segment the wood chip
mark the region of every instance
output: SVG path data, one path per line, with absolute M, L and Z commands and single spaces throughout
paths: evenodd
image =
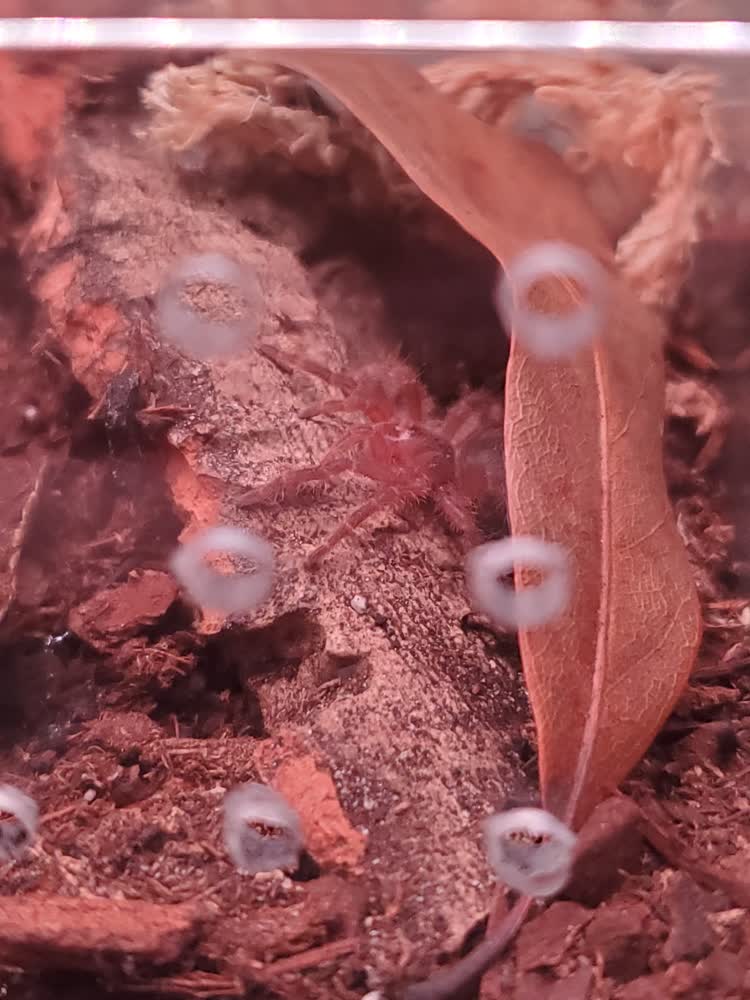
M 121 973 L 139 966 L 162 966 L 178 961 L 199 935 L 203 919 L 201 911 L 191 905 L 166 906 L 138 901 L 91 898 L 68 898 L 41 894 L 25 897 L 0 897 L 0 963 L 35 971 L 66 969 L 95 972 L 101 975 Z
M 132 573 L 125 583 L 100 592 L 73 610 L 69 620 L 71 629 L 97 649 L 106 648 L 113 642 L 119 644 L 125 639 L 157 621 L 167 610 L 177 597 L 177 585 L 172 577 L 164 573 L 147 570 L 139 573 Z

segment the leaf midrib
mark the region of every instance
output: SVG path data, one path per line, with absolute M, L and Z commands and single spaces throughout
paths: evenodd
M 594 372 L 597 385 L 597 397 L 600 401 L 599 424 L 599 461 L 601 484 L 601 516 L 600 597 L 597 619 L 597 631 L 590 703 L 585 722 L 570 795 L 564 810 L 564 820 L 569 826 L 574 824 L 592 760 L 595 742 L 600 720 L 611 625 L 610 609 L 611 603 L 612 543 L 612 502 L 609 437 L 610 416 L 607 405 L 606 372 L 602 346 L 594 346 L 593 351 Z

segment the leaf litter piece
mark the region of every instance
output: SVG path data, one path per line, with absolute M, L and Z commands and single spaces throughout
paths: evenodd
M 251 345 L 257 332 L 261 293 L 257 278 L 251 269 L 220 253 L 206 253 L 183 258 L 169 271 L 156 299 L 156 312 L 160 330 L 165 338 L 194 357 L 205 359 L 233 354 Z
M 467 584 L 474 603 L 478 609 L 497 624 L 516 629 L 536 628 L 554 621 L 562 614 L 569 603 L 571 590 L 569 557 L 564 547 L 532 537 L 517 536 L 482 544 L 471 551 L 466 560 Z M 537 586 L 515 590 L 503 584 L 499 578 L 512 571 L 514 566 L 521 563 L 546 572 L 546 578 Z
M 484 822 L 484 837 L 488 859 L 499 880 L 518 892 L 536 898 L 545 898 L 556 895 L 564 888 L 570 878 L 577 837 L 572 831 L 549 812 L 535 808 L 518 808 L 491 816 Z
M 234 864 L 244 873 L 253 874 L 281 869 L 296 869 L 304 846 L 304 840 L 299 816 L 279 793 L 267 786 L 259 783 L 247 783 L 230 790 L 225 797 L 223 806 L 224 814 L 223 836 L 226 850 Z
M 541 360 L 553 361 L 572 357 L 595 337 L 603 325 L 609 279 L 605 270 L 590 254 L 564 243 L 551 241 L 534 245 L 513 259 L 501 277 L 497 297 L 499 310 L 507 327 L 531 353 Z M 581 287 L 582 293 L 575 309 L 562 315 L 545 315 L 528 305 L 528 296 L 535 285 L 556 277 Z
M 18 860 L 35 841 L 38 824 L 38 807 L 34 799 L 13 786 L 5 784 L 0 786 L 0 861 L 5 862 Z
M 171 557 L 170 569 L 198 605 L 231 614 L 240 614 L 254 610 L 269 597 L 273 587 L 275 560 L 272 547 L 261 537 L 231 526 L 220 526 L 204 530 L 180 546 Z M 207 565 L 204 560 L 210 553 L 224 553 L 251 561 L 255 565 L 252 573 L 223 574 Z

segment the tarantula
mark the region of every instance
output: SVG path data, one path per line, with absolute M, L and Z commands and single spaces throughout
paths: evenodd
M 502 403 L 486 391 L 471 391 L 450 408 L 444 418 L 437 417 L 434 404 L 416 374 L 402 361 L 397 359 L 369 365 L 355 376 L 329 370 L 308 357 L 291 357 L 267 345 L 259 345 L 260 352 L 288 374 L 299 368 L 342 390 L 342 398 L 326 400 L 301 412 L 304 419 L 323 415 L 362 413 L 368 422 L 351 426 L 317 464 L 291 469 L 270 482 L 238 496 L 237 505 L 247 507 L 285 498 L 286 493 L 315 482 L 333 482 L 345 472 L 354 472 L 379 484 L 374 495 L 345 518 L 333 532 L 305 558 L 306 565 L 315 565 L 362 522 L 387 507 L 406 518 L 408 508 L 431 498 L 450 529 L 466 537 L 474 545 L 486 534 L 503 530 L 506 512 L 502 432 Z

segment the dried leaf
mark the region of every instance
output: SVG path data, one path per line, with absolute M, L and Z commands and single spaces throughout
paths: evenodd
M 668 501 L 662 466 L 663 363 L 661 326 L 613 274 L 611 302 L 600 342 L 568 366 L 537 363 L 514 342 L 507 373 L 506 443 L 509 508 L 514 533 L 540 536 L 567 546 L 575 561 L 575 593 L 569 613 L 558 623 L 520 636 L 524 667 L 538 729 L 542 787 L 546 805 L 579 826 L 597 802 L 623 778 L 645 750 L 676 701 L 689 675 L 700 634 L 698 605 L 690 570 Z M 305 55 L 281 56 L 283 62 L 321 81 L 369 127 L 422 189 L 504 262 L 534 243 L 553 238 L 584 248 L 613 268 L 613 257 L 597 220 L 559 159 L 500 129 L 492 130 L 451 105 L 406 64 L 383 57 Z M 565 303 L 549 297 L 536 307 L 559 312 Z
M 676 701 L 689 675 L 700 633 L 698 606 L 692 577 L 667 497 L 662 464 L 663 365 L 660 327 L 620 285 L 612 302 L 606 340 L 571 365 L 550 367 L 527 357 L 514 344 L 508 368 L 506 404 L 507 477 L 511 520 L 515 533 L 542 535 L 565 545 L 575 558 L 575 587 L 572 605 L 565 620 L 541 630 L 520 635 L 524 666 L 539 732 L 542 782 L 547 806 L 579 824 L 641 757 Z M 534 419 L 520 419 L 535 400 Z

